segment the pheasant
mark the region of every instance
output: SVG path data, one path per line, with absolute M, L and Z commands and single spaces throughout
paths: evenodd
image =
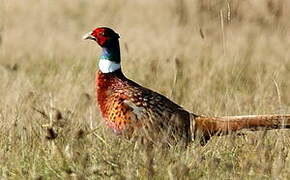
M 188 143 L 199 136 L 200 143 L 205 144 L 213 135 L 222 135 L 243 129 L 257 129 L 261 128 L 266 129 L 290 128 L 290 114 L 282 115 L 260 115 L 213 117 L 209 117 L 195 114 L 187 111 L 177 104 L 160 94 L 144 87 L 129 79 L 122 73 L 121 64 L 121 59 L 119 41 L 120 36 L 110 28 L 106 27 L 100 27 L 85 35 L 83 38 L 96 41 L 102 49 L 102 53 L 99 62 L 99 69 L 96 74 L 96 92 L 97 100 L 102 117 L 105 121 L 106 125 L 113 130 L 116 134 L 125 136 L 130 138 L 135 135 L 140 135 L 142 131 L 153 140 L 164 139 L 172 139 L 175 141 L 182 140 L 182 142 Z

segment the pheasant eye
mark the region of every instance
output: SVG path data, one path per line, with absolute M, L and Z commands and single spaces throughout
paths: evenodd
M 99 34 L 100 36 L 104 36 L 106 34 L 104 32 L 100 32 Z

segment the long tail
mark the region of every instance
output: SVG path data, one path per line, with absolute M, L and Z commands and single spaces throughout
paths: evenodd
M 197 116 L 193 119 L 195 119 L 193 130 L 192 128 L 194 137 L 202 135 L 201 141 L 203 145 L 205 143 L 210 139 L 211 136 L 216 135 L 221 135 L 226 134 L 240 130 L 245 129 L 253 130 L 266 129 L 266 130 L 273 129 L 290 128 L 290 114 L 283 115 L 257 115 L 235 116 L 215 117 Z

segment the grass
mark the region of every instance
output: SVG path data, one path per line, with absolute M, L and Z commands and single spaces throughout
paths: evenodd
M 0 11 L 0 173 L 0 179 L 136 179 L 226 179 L 290 179 L 290 132 L 286 130 L 253 133 L 248 131 L 245 136 L 231 135 L 212 139 L 206 146 L 202 147 L 195 142 L 186 149 L 181 146 L 166 148 L 155 146 L 151 149 L 138 143 L 118 138 L 104 126 L 95 103 L 94 81 L 97 59 L 100 50 L 95 43 L 81 40 L 82 35 L 98 26 L 110 26 L 121 35 L 122 62 L 123 70 L 128 77 L 169 97 L 187 109 L 199 114 L 214 115 L 231 115 L 289 113 L 290 101 L 289 89 L 290 69 L 289 13 L 290 3 L 282 0 L 250 1 L 217 0 L 213 1 L 170 0 L 166 1 L 95 1 L 50 1 L 28 0 L 24 2 L 13 0 L 0 0 Z

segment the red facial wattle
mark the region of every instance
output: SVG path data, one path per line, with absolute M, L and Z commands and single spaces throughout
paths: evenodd
M 100 46 L 105 46 L 105 44 L 109 38 L 110 37 L 105 37 L 104 34 L 104 29 L 103 29 L 97 28 L 99 29 L 95 29 L 92 33 L 91 35 L 95 37 L 96 39 L 96 40 Z

